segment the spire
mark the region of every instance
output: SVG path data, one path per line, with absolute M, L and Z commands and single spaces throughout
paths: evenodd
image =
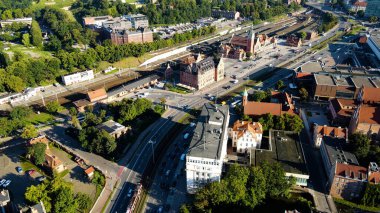
M 246 87 L 243 93 L 243 97 L 248 97 L 248 93 L 246 89 Z
M 200 62 L 202 59 L 201 53 L 199 51 L 196 61 L 196 63 Z

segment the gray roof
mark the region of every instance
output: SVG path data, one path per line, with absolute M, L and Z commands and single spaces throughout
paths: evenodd
M 193 63 L 188 65 L 187 66 L 185 70 L 187 72 L 194 73 L 200 73 L 202 74 L 208 71 L 214 71 L 215 67 L 215 64 L 212 57 L 208 57 L 198 62 Z
M 160 76 L 153 74 L 139 79 L 130 83 L 126 82 L 129 84 L 124 84 L 121 86 L 117 88 L 111 90 L 107 92 L 108 97 L 116 95 L 124 91 L 129 91 L 133 89 L 137 88 L 152 81 L 160 79 Z
M 376 29 L 371 32 L 370 33 L 370 37 L 372 41 L 376 44 L 378 49 L 380 49 L 380 29 Z
M 350 78 L 351 77 L 336 75 L 324 75 L 314 74 L 315 80 L 317 85 L 321 85 L 340 86 L 355 86 Z
M 333 80 L 331 76 L 329 75 L 314 75 L 316 82 L 317 85 L 335 85 Z
M 33 212 L 38 213 L 46 213 L 46 211 L 44 205 L 42 201 L 39 201 L 41 202 L 31 207 L 31 210 L 34 210 L 31 212 L 35 213 Z
M 309 62 L 301 66 L 301 68 L 302 72 L 311 73 L 318 72 L 322 72 L 323 70 L 319 62 Z
M 227 143 L 227 141 L 223 141 L 224 130 L 226 132 L 229 122 L 229 107 L 226 105 L 221 106 L 217 104 L 217 108 L 213 104 L 206 103 L 203 107 L 195 128 L 194 131 L 187 156 L 192 157 L 196 157 L 214 159 L 220 159 L 222 152 L 223 142 Z
M 330 162 L 334 163 L 336 161 L 339 163 L 344 163 L 346 162 L 350 164 L 359 165 L 358 161 L 356 157 L 353 153 L 346 151 L 348 149 L 348 145 L 345 140 L 344 138 L 335 138 L 327 136 L 323 136 L 323 146 L 325 146 L 327 151 Z
M 109 120 L 103 123 L 98 125 L 97 128 L 103 130 L 104 130 L 110 134 L 114 132 L 119 131 L 125 129 L 125 125 L 124 127 L 123 125 L 112 120 Z
M 357 88 L 359 88 L 363 86 L 366 87 L 370 87 L 372 88 L 377 87 L 371 82 L 370 78 L 366 77 L 351 77 L 351 79 Z
M 271 163 L 276 162 L 280 163 L 285 171 L 289 173 L 298 174 L 308 175 L 303 151 L 300 143 L 298 134 L 292 132 L 288 132 L 275 130 L 271 130 L 270 133 L 269 149 L 260 149 L 252 150 L 251 155 L 251 164 L 257 166 L 265 162 Z M 281 142 L 281 138 L 286 139 Z

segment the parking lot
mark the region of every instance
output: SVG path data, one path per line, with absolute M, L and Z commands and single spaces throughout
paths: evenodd
M 0 179 L 11 180 L 11 183 L 5 188 L 9 190 L 11 196 L 11 200 L 14 206 L 19 207 L 20 209 L 27 206 L 24 197 L 27 187 L 32 185 L 36 185 L 40 182 L 39 178 L 45 176 L 38 172 L 32 164 L 24 159 L 24 157 L 26 150 L 23 144 L 15 147 L 5 149 L 0 151 Z M 89 181 L 82 168 L 75 162 L 71 158 L 69 154 L 55 147 L 50 146 L 50 152 L 60 159 L 66 168 L 66 170 L 60 173 L 63 177 L 64 180 L 72 184 L 74 192 L 78 193 L 79 192 L 87 194 L 94 200 L 96 199 L 96 186 Z M 17 167 L 22 168 L 22 172 L 17 172 Z M 34 170 L 33 174 L 29 174 L 30 170 Z

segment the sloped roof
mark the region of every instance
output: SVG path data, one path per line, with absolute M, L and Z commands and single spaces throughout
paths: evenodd
M 365 101 L 369 101 L 380 102 L 380 88 L 372 88 L 368 87 L 364 87 L 362 88 L 363 92 L 362 100 Z
M 106 98 L 107 96 L 107 94 L 105 88 L 104 89 L 103 87 L 92 91 L 89 91 L 87 94 L 90 101 L 91 102 Z
M 376 124 L 380 124 L 380 106 L 376 106 L 362 105 L 359 110 L 359 115 L 358 122 L 361 123 Z
M 360 166 L 353 165 L 342 163 L 337 163 L 336 166 L 335 171 L 335 175 L 352 179 L 364 180 L 363 181 L 367 179 L 367 168 Z
M 245 106 L 244 107 L 244 114 L 247 115 L 256 115 L 254 116 L 260 115 L 269 114 L 267 113 L 274 115 L 281 115 L 282 104 L 276 103 L 255 102 L 254 102 L 247 102 Z
M 346 128 L 335 127 L 325 126 L 317 126 L 317 134 L 318 134 L 322 136 L 327 136 L 339 138 L 346 138 L 348 133 Z
M 233 129 L 234 132 L 238 132 L 237 137 L 238 138 L 242 137 L 244 134 L 247 131 L 253 134 L 262 134 L 263 132 L 262 126 L 259 122 L 255 122 L 243 121 L 237 120 L 234 124 L 232 129 Z
M 369 175 L 368 182 L 376 184 L 379 184 L 380 182 L 380 172 L 378 171 L 376 172 L 371 172 Z
M 46 150 L 45 155 L 45 159 L 47 163 L 47 164 L 50 168 L 54 169 L 62 164 L 61 160 L 56 156 L 52 154 L 49 150 Z
M 90 166 L 92 167 L 87 168 L 84 172 L 88 175 L 94 172 L 95 171 L 94 167 Z

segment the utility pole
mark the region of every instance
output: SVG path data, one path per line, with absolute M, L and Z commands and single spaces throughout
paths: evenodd
M 43 105 L 45 108 L 45 101 L 43 95 L 41 95 Z

